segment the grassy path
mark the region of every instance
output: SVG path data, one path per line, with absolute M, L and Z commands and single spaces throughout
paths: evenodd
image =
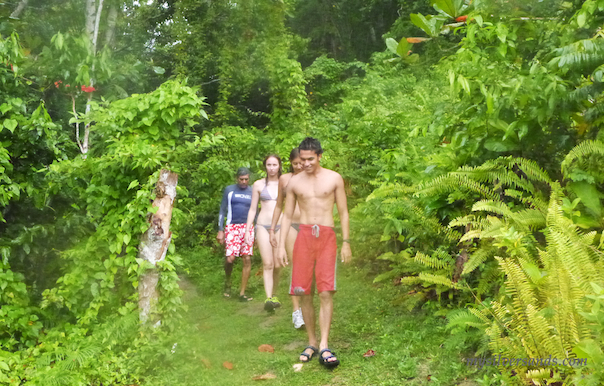
M 255 298 L 253 302 L 241 303 L 232 299 L 223 299 L 217 291 L 211 292 L 189 281 L 185 286 L 185 300 L 189 308 L 182 329 L 174 333 L 173 340 L 177 346 L 169 364 L 153 379 L 148 379 L 147 385 L 249 385 L 263 383 L 274 385 L 478 385 L 465 379 L 477 378 L 476 369 L 469 368 L 462 363 L 460 349 L 463 342 L 455 342 L 444 328 L 444 319 L 415 312 L 411 313 L 391 304 L 398 295 L 398 289 L 388 286 L 382 288 L 371 283 L 371 279 L 353 267 L 338 267 L 338 292 L 335 296 L 334 316 L 330 345 L 343 363 L 332 372 L 321 367 L 316 359 L 295 373 L 292 366 L 297 363 L 298 354 L 306 345 L 306 331 L 294 330 L 291 320 L 291 304 L 282 285 L 283 307 L 270 316 L 263 310 L 261 277 L 253 276 L 250 289 Z M 211 267 L 203 267 L 213 275 L 203 283 L 212 282 L 215 288 L 221 279 L 218 275 L 220 267 L 219 263 L 213 262 Z M 255 382 L 252 378 L 266 373 L 274 374 L 276 379 Z M 275 353 L 258 352 L 258 346 L 268 344 L 274 347 Z M 377 353 L 374 357 L 364 358 L 363 354 L 371 349 Z M 233 370 L 222 367 L 225 361 L 233 363 Z M 259 268 L 254 264 L 253 273 Z

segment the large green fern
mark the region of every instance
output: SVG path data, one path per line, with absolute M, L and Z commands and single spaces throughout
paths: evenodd
M 546 218 L 547 222 L 545 230 L 547 245 L 529 260 L 519 257 L 515 259 L 497 257 L 500 268 L 505 277 L 505 291 L 487 306 L 451 314 L 449 328 L 459 329 L 464 325 L 473 327 L 484 328 L 490 339 L 489 344 L 492 352 L 515 358 L 544 358 L 550 355 L 560 359 L 573 357 L 573 348 L 582 340 L 590 338 L 589 323 L 582 315 L 587 309 L 586 295 L 593 294 L 593 287 L 590 283 L 604 284 L 604 254 L 594 247 L 595 232 L 584 233 L 563 214 L 561 187 L 554 183 Z M 524 366 L 516 370 L 524 377 L 538 383 L 545 368 Z

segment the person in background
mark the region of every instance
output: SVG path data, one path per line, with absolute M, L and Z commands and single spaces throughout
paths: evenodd
M 290 153 L 289 159 L 291 165 L 289 173 L 283 174 L 279 179 L 279 191 L 273 216 L 271 223 L 271 229 L 275 228 L 279 222 L 282 212 L 283 203 L 286 197 L 285 191 L 291 178 L 295 175 L 299 174 L 303 170 L 302 162 L 299 156 L 299 148 L 294 148 Z M 286 251 L 289 258 L 291 259 L 292 254 L 299 227 L 300 217 L 300 211 L 298 206 L 296 205 L 292 218 L 292 222 L 286 242 Z M 305 325 L 298 296 L 292 295 L 292 302 L 293 306 L 292 321 L 295 328 L 298 329 Z M 274 248 L 278 248 L 278 243 L 277 232 L 270 230 L 271 243 Z
M 226 246 L 226 250 L 224 267 L 225 273 L 225 283 L 223 296 L 227 298 L 231 298 L 231 275 L 235 258 L 241 256 L 243 263 L 242 279 L 239 297 L 239 301 L 252 301 L 251 297 L 246 296 L 245 291 L 250 274 L 251 268 L 251 257 L 253 249 L 254 232 L 252 228 L 247 235 L 246 230 L 246 221 L 252 199 L 252 190 L 249 186 L 250 174 L 250 169 L 241 166 L 237 171 L 237 183 L 226 187 L 224 191 L 220 209 L 218 225 L 219 229 L 217 236 L 219 243 Z M 245 237 L 251 242 L 245 243 Z M 222 226 L 226 221 L 226 227 Z
M 272 311 L 282 305 L 275 294 L 278 286 L 281 266 L 276 259 L 276 254 L 277 250 L 271 245 L 269 231 L 279 231 L 279 225 L 271 226 L 271 220 L 277 202 L 279 178 L 282 172 L 281 164 L 281 160 L 278 155 L 271 154 L 264 159 L 263 164 L 266 171 L 266 177 L 255 182 L 252 187 L 252 195 L 251 204 L 247 216 L 247 220 L 245 240 L 246 243 L 254 243 L 250 236 L 259 203 L 260 201 L 261 208 L 257 218 L 256 231 L 256 241 L 263 263 L 263 276 L 266 299 L 264 305 L 265 311 Z

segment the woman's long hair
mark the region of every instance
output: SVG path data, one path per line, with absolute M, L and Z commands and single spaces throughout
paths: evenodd
M 278 179 L 282 174 L 282 163 L 281 159 L 278 155 L 274 154 L 270 154 L 266 156 L 263 162 L 263 163 L 265 170 L 266 171 L 267 171 L 266 166 L 266 164 L 269 158 L 273 158 L 277 159 L 279 166 L 278 175 Z M 265 180 L 265 185 L 268 185 L 268 171 Z
M 290 164 L 288 172 L 293 173 L 294 171 L 293 167 L 291 163 L 292 163 L 294 159 L 299 158 L 300 154 L 300 151 L 298 147 L 295 148 L 291 150 L 289 158 Z

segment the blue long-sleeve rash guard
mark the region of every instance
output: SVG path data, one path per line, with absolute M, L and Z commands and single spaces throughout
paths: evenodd
M 233 224 L 246 224 L 248 213 L 251 205 L 252 195 L 252 189 L 249 185 L 246 189 L 242 189 L 236 184 L 225 187 L 220 209 L 218 224 L 220 230 L 224 230 L 224 226 L 223 224 L 226 218 L 226 225 Z

